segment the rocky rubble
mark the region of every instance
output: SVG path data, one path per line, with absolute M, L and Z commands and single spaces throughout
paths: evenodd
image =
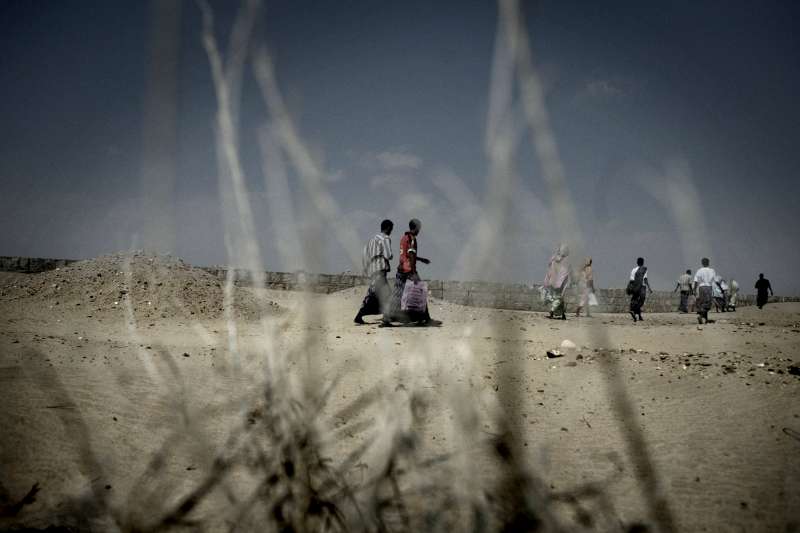
M 122 312 L 130 304 L 137 319 L 154 319 L 172 317 L 215 319 L 223 316 L 223 289 L 222 282 L 204 270 L 194 267 L 175 257 L 134 252 L 102 256 L 91 260 L 79 261 L 62 268 L 36 274 L 29 274 L 5 280 L 0 286 L 0 301 L 19 305 L 32 304 L 44 304 L 53 311 L 82 309 L 88 316 Z M 284 310 L 276 303 L 257 299 L 251 291 L 237 287 L 234 291 L 234 314 L 238 319 L 253 320 L 265 315 L 279 314 Z

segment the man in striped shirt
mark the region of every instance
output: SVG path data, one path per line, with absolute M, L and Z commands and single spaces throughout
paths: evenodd
M 688 313 L 689 297 L 693 294 L 691 270 L 686 270 L 686 272 L 679 277 L 677 281 L 676 287 L 673 292 L 680 290 L 680 298 L 679 311 L 682 313 Z
M 391 303 L 391 290 L 385 277 L 390 270 L 390 262 L 393 258 L 390 235 L 393 229 L 393 222 L 387 219 L 381 222 L 381 231 L 369 240 L 365 246 L 363 252 L 362 263 L 364 274 L 370 278 L 370 287 L 354 320 L 355 324 L 364 324 L 363 317 L 367 315 L 383 314 L 382 324 L 390 325 L 390 314 L 388 308 Z

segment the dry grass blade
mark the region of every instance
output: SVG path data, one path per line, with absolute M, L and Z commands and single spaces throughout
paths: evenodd
M 556 143 L 550 127 L 540 82 L 536 75 L 519 5 L 518 0 L 500 0 L 501 18 L 505 20 L 515 54 L 515 63 L 521 84 L 523 107 L 533 137 L 534 147 L 542 166 L 544 175 L 551 190 L 551 196 L 556 217 L 566 237 L 573 243 L 581 242 L 574 205 L 569 196 L 564 171 L 559 158 Z M 636 472 L 651 509 L 651 515 L 663 532 L 675 531 L 672 513 L 659 485 L 658 477 L 648 451 L 646 440 L 639 426 L 632 421 L 636 418 L 624 384 L 617 371 L 606 372 L 609 377 L 607 385 L 612 403 L 623 423 L 630 455 L 636 463 Z M 594 328 L 593 333 L 601 343 L 605 335 L 601 328 Z M 605 358 L 610 367 L 615 364 L 611 358 Z

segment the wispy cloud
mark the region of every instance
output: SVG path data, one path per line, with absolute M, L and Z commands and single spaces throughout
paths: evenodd
M 334 172 L 328 172 L 325 177 L 325 181 L 331 184 L 338 183 L 344 180 L 346 176 L 345 175 L 344 171 L 340 169 Z
M 374 175 L 370 179 L 370 188 L 373 189 L 387 188 L 392 191 L 397 192 L 401 192 L 411 184 L 414 183 L 415 177 L 406 174 L 387 172 Z
M 622 76 L 601 76 L 588 77 L 575 87 L 573 101 L 577 106 L 610 104 L 617 102 L 621 102 L 629 98 L 639 95 L 645 89 L 646 81 Z
M 365 153 L 361 158 L 360 162 L 363 167 L 372 170 L 417 170 L 422 166 L 423 162 L 419 156 L 407 152 L 397 151 L 386 151 Z
M 622 96 L 626 94 L 626 92 L 620 83 L 610 79 L 594 79 L 587 82 L 583 89 L 583 93 L 587 96 L 594 98 L 612 98 Z
M 377 156 L 378 161 L 387 168 L 408 168 L 417 169 L 421 167 L 422 161 L 420 157 L 412 154 L 393 152 L 380 152 Z
M 398 193 L 408 190 L 419 176 L 419 172 L 423 165 L 423 160 L 419 156 L 404 150 L 386 150 L 382 151 L 362 153 L 357 159 L 358 165 L 370 173 L 369 185 L 372 190 L 384 188 Z
M 403 210 L 412 216 L 417 213 L 429 210 L 434 203 L 429 195 L 414 192 L 405 194 L 400 197 L 400 205 Z

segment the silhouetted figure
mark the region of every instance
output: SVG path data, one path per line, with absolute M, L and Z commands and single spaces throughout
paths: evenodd
M 647 276 L 647 267 L 644 266 L 644 259 L 640 257 L 637 260 L 637 266 L 631 272 L 627 292 L 631 295 L 630 306 L 630 313 L 634 322 L 643 320 L 642 313 L 642 308 L 645 302 L 648 291 L 652 293 Z
M 676 287 L 673 292 L 680 290 L 680 298 L 679 311 L 682 313 L 688 313 L 689 296 L 693 294 L 691 270 L 686 270 L 686 272 L 679 277 L 677 281 Z
M 387 280 L 387 274 L 390 270 L 390 262 L 393 258 L 390 235 L 393 229 L 393 222 L 387 219 L 382 221 L 379 233 L 372 237 L 364 247 L 362 259 L 364 274 L 370 278 L 370 287 L 354 320 L 355 324 L 364 324 L 363 317 L 367 315 L 383 314 L 382 323 L 389 324 L 391 299 L 392 292 Z
M 713 286 L 717 276 L 715 270 L 709 267 L 710 263 L 709 258 L 701 258 L 702 267 L 696 273 L 694 279 L 694 291 L 696 295 L 696 304 L 697 319 L 699 324 L 708 323 L 708 312 L 710 311 L 713 301 Z
M 771 286 L 770 282 L 765 278 L 763 273 L 759 273 L 759 278 L 755 284 L 755 288 L 757 291 L 757 305 L 759 309 L 762 309 L 764 305 L 768 302 L 768 293 L 774 296 L 774 293 Z

